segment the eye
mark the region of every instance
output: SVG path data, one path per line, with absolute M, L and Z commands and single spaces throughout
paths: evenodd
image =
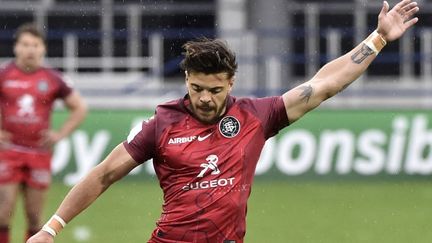
M 220 88 L 215 88 L 217 89 L 212 89 L 209 91 L 213 94 L 217 94 L 221 92 L 223 90 Z
M 203 89 L 201 87 L 194 85 L 193 84 L 192 89 L 197 92 L 201 92 Z

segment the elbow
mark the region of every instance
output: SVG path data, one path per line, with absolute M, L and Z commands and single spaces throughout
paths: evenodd
M 73 105 L 70 105 L 68 108 L 71 114 L 71 117 L 79 123 L 80 123 L 84 120 L 88 113 L 88 107 L 86 103 L 82 101 L 78 103 Z
M 88 109 L 87 104 L 83 102 L 83 103 L 76 107 L 72 112 L 73 116 L 74 116 L 78 123 L 77 125 L 82 123 L 87 116 L 88 114 Z
M 115 174 L 114 172 L 107 172 L 109 173 L 104 173 L 101 177 L 101 183 L 104 189 L 106 189 L 114 183 L 119 179 Z
M 342 90 L 342 87 L 338 87 L 340 86 L 338 82 L 330 78 L 328 79 L 320 79 L 315 81 L 316 94 L 315 94 L 317 98 L 316 100 L 318 104 L 316 104 L 316 106 L 320 105 L 322 102 L 332 97 Z
M 83 101 L 84 102 L 81 102 L 80 108 L 79 108 L 82 119 L 83 119 L 87 116 L 88 112 L 88 107 L 87 103 Z
M 333 80 L 328 80 L 325 85 L 326 87 L 324 88 L 325 92 L 323 92 L 323 100 L 326 100 L 334 96 L 345 89 L 349 84 L 349 83 L 347 84 L 343 82 L 337 80 L 331 79 Z
M 115 176 L 113 172 L 108 171 L 99 164 L 99 165 L 95 167 L 95 168 L 88 177 L 91 178 L 95 178 L 96 181 L 97 179 L 97 183 L 102 191 L 104 191 L 112 185 L 116 180 Z
M 336 92 L 332 90 L 328 90 L 330 91 L 324 93 L 320 103 L 321 103 L 337 94 L 337 90 Z

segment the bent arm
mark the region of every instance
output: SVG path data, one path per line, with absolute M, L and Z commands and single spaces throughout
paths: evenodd
M 62 139 L 66 137 L 77 128 L 84 119 L 87 113 L 87 107 L 84 101 L 81 97 L 78 92 L 74 91 L 64 99 L 64 103 L 70 112 L 70 113 L 67 119 L 59 130 L 58 132 L 51 130 L 45 130 L 41 131 L 42 137 L 40 141 L 40 145 L 44 147 L 50 147 Z
M 87 106 L 83 99 L 77 91 L 74 91 L 64 99 L 64 103 L 70 112 L 70 114 L 68 118 L 64 123 L 61 128 L 60 127 L 59 133 L 62 138 L 68 136 L 73 130 L 79 126 L 79 125 L 84 119 L 87 113 Z
M 107 157 L 103 162 L 98 165 L 81 181 L 71 189 L 55 213 L 67 222 L 71 221 L 76 216 L 84 210 L 90 205 L 112 184 L 125 176 L 139 164 L 133 160 L 133 159 L 126 150 L 123 144 L 119 144 Z

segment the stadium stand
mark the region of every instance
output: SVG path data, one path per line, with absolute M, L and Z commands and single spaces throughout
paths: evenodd
M 13 56 L 12 49 L 13 41 L 12 34 L 16 27 L 23 22 L 34 21 L 47 30 L 48 42 L 48 63 L 64 72 L 75 80 L 79 89 L 90 98 L 108 94 L 119 95 L 125 94 L 138 97 L 151 95 L 164 96 L 167 91 L 177 90 L 176 96 L 182 92 L 183 75 L 178 66 L 181 56 L 181 45 L 187 40 L 201 36 L 225 38 L 229 41 L 240 40 L 241 45 L 233 45 L 237 52 L 240 65 L 238 80 L 245 83 L 244 88 L 237 89 L 240 94 L 261 96 L 281 92 L 311 76 L 324 63 L 350 49 L 371 31 L 376 22 L 376 10 L 381 3 L 359 0 L 344 1 L 338 0 L 281 1 L 272 0 L 268 3 L 281 4 L 287 23 L 284 28 L 274 29 L 259 24 L 261 16 L 256 16 L 254 5 L 260 6 L 259 1 L 193 0 L 176 1 L 170 0 L 157 1 L 141 0 L 50 0 L 20 1 L 3 0 L 0 15 L 1 23 L 5 23 L 0 30 L 0 54 L 2 62 Z M 432 74 L 432 40 L 431 19 L 432 5 L 424 3 L 418 26 L 401 40 L 388 46 L 360 81 L 328 105 L 340 107 L 365 105 L 364 97 L 368 97 L 366 105 L 371 106 L 378 103 L 384 107 L 402 103 L 408 107 L 417 106 L 426 107 L 431 106 L 427 86 Z M 224 28 L 222 16 L 228 16 L 233 26 L 237 17 L 226 12 L 236 3 L 246 22 L 236 29 Z M 266 39 L 283 40 L 286 49 L 282 52 L 264 51 L 273 44 L 266 44 Z M 103 101 L 89 104 L 97 106 L 107 104 Z M 359 97 L 346 103 L 343 98 Z M 383 96 L 387 97 L 388 103 L 380 102 Z M 125 105 L 137 104 L 135 99 Z M 419 95 L 425 97 L 419 105 Z M 140 100 L 137 106 L 142 106 L 145 102 Z

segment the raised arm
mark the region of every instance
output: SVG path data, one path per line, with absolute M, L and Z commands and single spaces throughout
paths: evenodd
M 413 15 L 419 11 L 417 3 L 410 0 L 402 0 L 389 11 L 389 4 L 384 0 L 383 5 L 378 17 L 378 28 L 367 39 L 346 54 L 328 63 L 322 67 L 312 79 L 283 94 L 283 98 L 288 117 L 292 124 L 306 113 L 319 105 L 325 100 L 333 96 L 344 89 L 360 76 L 367 68 L 381 49 L 386 43 L 400 38 L 405 32 L 409 28 L 417 22 L 419 18 L 413 18 Z
M 55 215 L 57 215 L 67 223 L 84 210 L 96 200 L 109 186 L 129 173 L 134 168 L 139 165 L 129 154 L 122 143 L 111 152 L 103 162 L 98 165 L 80 182 L 71 189 L 57 210 Z M 27 243 L 50 243 L 54 241 L 53 236 L 48 233 L 48 232 L 41 230 L 27 241 Z M 59 224 L 60 230 L 62 227 Z

